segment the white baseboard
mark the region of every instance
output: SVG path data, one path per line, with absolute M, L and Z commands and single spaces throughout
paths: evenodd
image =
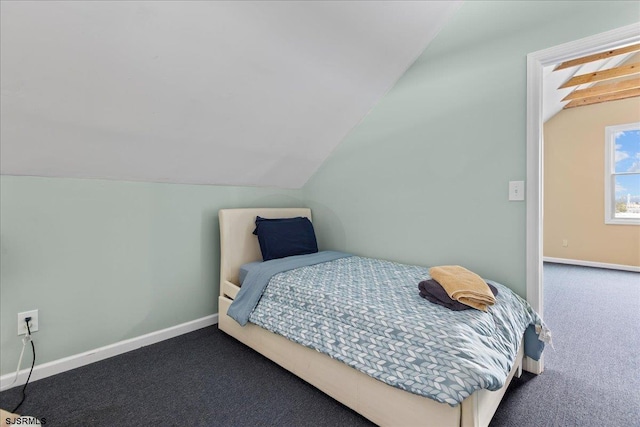
M 38 380 L 99 361 L 184 334 L 206 327 L 211 326 L 218 323 L 218 314 L 214 314 L 171 327 L 119 342 L 85 352 L 35 366 L 29 383 Z M 0 377 L 0 389 L 4 390 L 13 380 L 15 375 L 15 371 Z M 26 382 L 29 373 L 30 367 L 20 371 L 16 382 L 11 388 L 22 385 Z M 25 360 L 30 360 L 29 352 L 25 351 Z
M 640 266 L 634 266 L 615 264 L 597 262 L 577 260 L 560 258 L 548 257 L 543 257 L 543 261 L 548 262 L 565 264 L 576 265 L 609 269 L 628 271 L 636 272 L 640 272 Z

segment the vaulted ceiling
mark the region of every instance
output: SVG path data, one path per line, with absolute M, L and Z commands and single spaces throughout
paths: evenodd
M 640 96 L 640 78 L 637 77 L 640 72 L 640 44 L 631 44 L 577 58 L 558 64 L 547 66 L 544 70 L 543 118 L 545 122 L 563 109 L 573 108 L 622 99 Z
M 1 6 L 1 118 L 0 170 L 1 174 L 100 178 L 139 181 L 292 187 L 301 187 L 346 135 L 396 82 L 459 7 L 460 1 L 304 2 L 203 2 L 127 1 L 123 2 L 2 1 Z

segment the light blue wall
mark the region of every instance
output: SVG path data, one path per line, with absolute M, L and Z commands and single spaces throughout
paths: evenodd
M 526 57 L 529 53 L 640 21 L 640 2 L 465 2 L 451 21 L 394 87 L 341 144 L 303 189 L 312 209 L 320 240 L 329 248 L 421 265 L 461 264 L 484 276 L 503 282 L 521 295 L 525 296 L 525 202 L 508 202 L 508 181 L 526 179 Z
M 2 176 L 0 180 L 0 296 L 1 372 L 5 374 L 15 370 L 21 346 L 17 333 L 17 312 L 39 309 L 40 331 L 35 333 L 39 364 L 75 354 L 216 313 L 219 275 L 219 234 L 217 212 L 221 207 L 302 206 L 298 191 L 253 188 L 163 184 L 71 179 Z

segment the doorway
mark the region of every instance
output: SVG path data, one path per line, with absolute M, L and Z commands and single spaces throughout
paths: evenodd
M 597 35 L 531 53 L 527 57 L 527 121 L 526 154 L 527 158 L 526 207 L 526 290 L 527 300 L 538 313 L 544 317 L 543 302 L 542 244 L 543 240 L 543 119 L 543 67 L 559 63 L 575 58 L 614 48 L 623 44 L 639 43 L 640 39 L 640 25 L 634 24 Z M 543 371 L 544 357 L 537 362 L 527 358 L 523 366 L 525 370 L 538 374 Z

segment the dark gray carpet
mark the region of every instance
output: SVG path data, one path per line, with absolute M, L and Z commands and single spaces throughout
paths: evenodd
M 27 399 L 18 412 L 46 418 L 47 426 L 143 426 L 149 425 L 190 426 L 336 426 L 340 425 L 371 426 L 368 421 L 257 353 L 220 331 L 214 326 L 35 382 L 27 387 Z M 0 394 L 0 406 L 12 409 L 19 400 L 19 390 L 15 388 Z
M 30 384 L 27 390 L 27 398 L 19 412 L 45 418 L 50 426 L 175 425 L 204 426 L 371 426 L 370 422 L 220 331 L 214 326 Z M 545 265 L 545 317 L 553 332 L 556 350 L 546 351 L 546 372 L 538 377 L 527 375 L 513 382 L 492 422 L 491 426 L 640 426 L 640 365 L 639 361 L 640 287 L 639 274 L 560 265 Z M 11 410 L 19 400 L 19 387 L 0 393 L 0 407 Z
M 545 372 L 539 376 L 524 373 L 523 378 L 514 380 L 491 424 L 493 426 L 548 426 L 613 427 L 640 426 L 640 320 L 640 273 L 544 263 L 544 319 L 552 332 L 555 349 L 545 348 Z

